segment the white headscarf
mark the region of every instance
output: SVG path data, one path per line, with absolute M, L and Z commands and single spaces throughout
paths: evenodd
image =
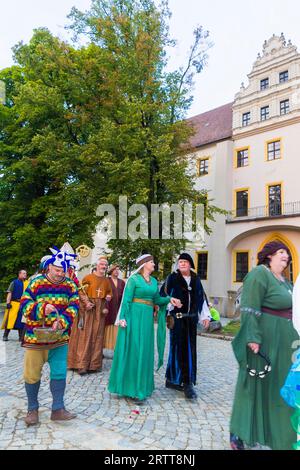
M 127 283 L 131 277 L 138 273 L 149 260 L 149 258 L 152 258 L 153 259 L 152 255 L 148 254 L 144 254 L 136 259 L 135 262 L 138 267 L 128 278 L 126 282 L 127 285 Z M 122 299 L 118 312 L 115 324 L 117 327 L 119 323 L 120 314 L 122 307 L 124 296 L 125 289 L 124 288 Z
M 295 283 L 293 291 L 293 313 L 292 315 L 293 325 L 295 329 L 298 333 L 300 336 L 300 276 L 299 274 Z

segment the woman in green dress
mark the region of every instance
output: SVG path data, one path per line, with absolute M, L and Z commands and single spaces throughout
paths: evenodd
M 143 400 L 151 395 L 154 389 L 154 305 L 160 306 L 158 326 L 159 367 L 162 363 L 165 335 L 165 308 L 170 301 L 175 306 L 181 307 L 180 300 L 169 297 L 160 297 L 156 279 L 151 276 L 155 266 L 152 255 L 144 255 L 136 260 L 138 270 L 128 279 L 125 289 L 117 321 L 119 328 L 112 366 L 109 380 L 108 391 L 112 393 L 137 399 Z
M 284 383 L 291 364 L 293 354 L 299 337 L 292 324 L 292 285 L 283 276 L 283 272 L 291 261 L 291 256 L 287 247 L 279 242 L 269 242 L 258 255 L 258 265 L 246 277 L 244 281 L 241 303 L 241 327 L 232 344 L 235 356 L 239 364 L 239 369 L 230 427 L 230 439 L 231 447 L 235 450 L 244 450 L 244 442 L 251 447 L 258 443 L 278 450 L 291 449 L 296 437 L 294 432 L 290 425 L 292 411 L 280 396 L 280 390 Z M 271 363 L 271 371 L 266 374 L 264 359 L 257 354 L 264 353 Z M 262 377 L 258 376 L 259 371 L 263 371 Z

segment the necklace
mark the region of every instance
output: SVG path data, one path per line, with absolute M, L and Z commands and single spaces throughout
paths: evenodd
M 150 285 L 151 283 L 151 279 L 149 276 L 149 280 L 146 279 L 144 275 L 140 273 L 141 277 L 142 276 L 146 283 Z

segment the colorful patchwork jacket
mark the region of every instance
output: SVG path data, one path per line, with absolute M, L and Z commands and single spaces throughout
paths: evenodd
M 65 344 L 69 341 L 73 322 L 78 312 L 79 306 L 79 302 L 78 289 L 75 283 L 70 279 L 66 278 L 59 283 L 54 283 L 49 280 L 46 275 L 39 275 L 30 282 L 21 299 L 20 309 L 26 320 L 24 337 L 22 346 L 27 348 L 36 349 L 52 349 Z M 51 327 L 58 317 L 54 311 L 46 316 L 45 311 L 47 304 L 53 305 L 59 313 L 59 320 L 64 332 L 57 342 L 51 344 L 39 343 L 33 328 L 44 326 Z

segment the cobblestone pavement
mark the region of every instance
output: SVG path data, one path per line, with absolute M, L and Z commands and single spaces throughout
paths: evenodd
M 27 428 L 23 420 L 26 413 L 26 399 L 22 375 L 22 367 L 24 350 L 19 345 L 16 332 L 11 332 L 9 343 L 2 342 L 2 333 L 0 340 L 0 449 L 106 449 L 191 450 L 228 449 L 229 422 L 237 369 L 230 342 L 198 336 L 198 383 L 196 387 L 198 395 L 197 401 L 192 402 L 185 399 L 183 393 L 165 388 L 164 369 L 155 374 L 156 389 L 151 397 L 142 405 L 137 406 L 132 400 L 110 395 L 107 389 L 111 360 L 105 358 L 102 372 L 81 377 L 74 372 L 68 371 L 65 401 L 66 408 L 77 413 L 78 417 L 72 421 L 60 423 L 50 421 L 51 396 L 49 388 L 49 366 L 45 364 L 39 397 L 40 405 L 40 425 Z

